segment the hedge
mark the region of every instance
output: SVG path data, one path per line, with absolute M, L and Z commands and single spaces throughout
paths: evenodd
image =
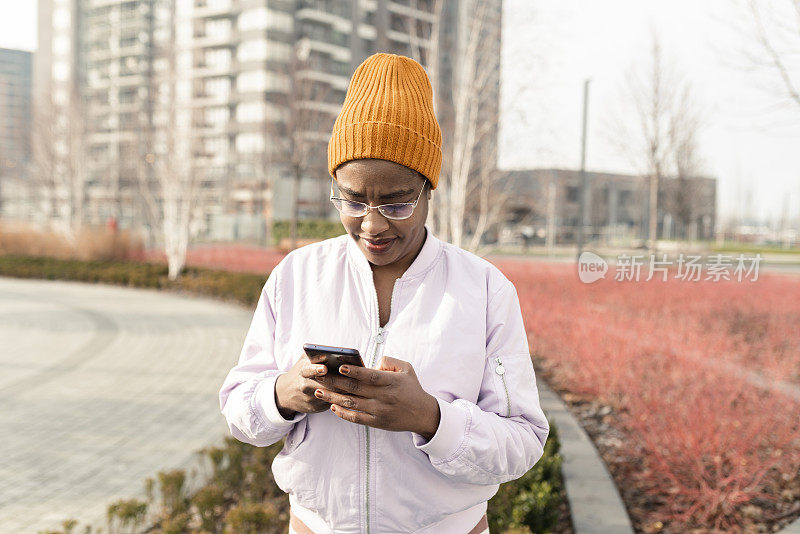
M 338 236 L 344 234 L 346 231 L 339 220 L 313 219 L 301 219 L 297 221 L 297 237 L 301 239 L 315 239 L 322 240 Z M 281 240 L 287 238 L 291 237 L 291 221 L 274 221 L 272 231 L 273 242 L 276 245 L 280 244 Z
M 254 307 L 268 275 L 247 274 L 192 267 L 184 268 L 180 277 L 174 281 L 169 281 L 167 265 L 163 264 L 126 261 L 94 261 L 64 260 L 42 257 L 6 255 L 0 257 L 0 275 L 13 277 L 103 283 L 131 287 L 161 289 L 213 297 Z

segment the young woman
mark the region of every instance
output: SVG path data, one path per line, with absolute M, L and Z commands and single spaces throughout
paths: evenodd
M 277 485 L 290 495 L 290 533 L 488 533 L 487 502 L 497 491 L 499 484 L 522 476 L 540 459 L 550 428 L 539 404 L 536 382 L 515 286 L 491 263 L 435 237 L 426 223 L 428 203 L 437 184 L 442 158 L 440 128 L 434 116 L 430 82 L 422 67 L 408 57 L 375 53 L 356 69 L 328 146 L 328 167 L 332 177 L 331 196 L 347 234 L 292 251 L 271 273 L 264 286 L 237 365 L 229 372 L 219 393 L 221 410 L 237 440 L 263 447 L 287 438 L 272 467 Z M 337 375 L 303 352 L 303 343 L 355 348 L 363 357 L 365 367 L 343 365 Z

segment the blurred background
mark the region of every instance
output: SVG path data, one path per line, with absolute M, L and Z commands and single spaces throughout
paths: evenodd
M 86 227 L 124 230 L 146 250 L 162 250 L 178 272 L 184 250 L 195 244 L 238 242 L 286 249 L 339 232 L 336 213 L 329 201 L 326 144 L 355 66 L 377 51 L 404 54 L 421 62 L 430 74 L 444 136 L 444 166 L 430 221 L 437 235 L 470 250 L 567 254 L 571 246 L 655 248 L 656 240 L 682 240 L 708 249 L 733 242 L 788 248 L 796 246 L 800 221 L 800 176 L 796 146 L 798 135 L 797 57 L 796 4 L 789 0 L 753 2 L 575 2 L 398 0 L 377 1 L 245 0 L 42 1 L 2 4 L 0 40 L 0 216 L 5 229 L 28 227 L 55 231 L 71 244 Z

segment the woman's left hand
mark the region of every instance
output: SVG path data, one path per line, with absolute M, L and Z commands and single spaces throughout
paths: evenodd
M 391 431 L 412 431 L 430 441 L 439 426 L 439 406 L 436 398 L 424 391 L 411 364 L 405 361 L 389 357 L 383 357 L 377 369 L 345 365 L 339 368 L 343 376 L 327 375 L 313 378 L 323 385 L 315 393 L 318 399 L 331 403 L 331 410 L 342 419 L 352 422 Z

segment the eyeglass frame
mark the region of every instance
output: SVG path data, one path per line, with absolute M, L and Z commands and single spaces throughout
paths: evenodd
M 423 184 L 423 186 L 416 200 L 413 202 L 389 203 L 376 206 L 371 206 L 365 203 L 333 196 L 333 178 L 331 184 L 331 193 L 330 200 L 340 213 L 342 212 L 333 201 L 336 200 L 349 202 L 362 205 L 366 208 L 363 214 L 358 216 L 345 215 L 347 216 L 357 218 L 364 217 L 368 214 L 370 210 L 377 209 L 381 215 L 390 220 L 406 220 L 412 216 L 421 196 L 427 185 L 427 179 Z M 412 212 L 406 217 L 400 218 L 388 217 L 381 209 L 386 206 L 392 206 L 395 205 L 412 205 Z

